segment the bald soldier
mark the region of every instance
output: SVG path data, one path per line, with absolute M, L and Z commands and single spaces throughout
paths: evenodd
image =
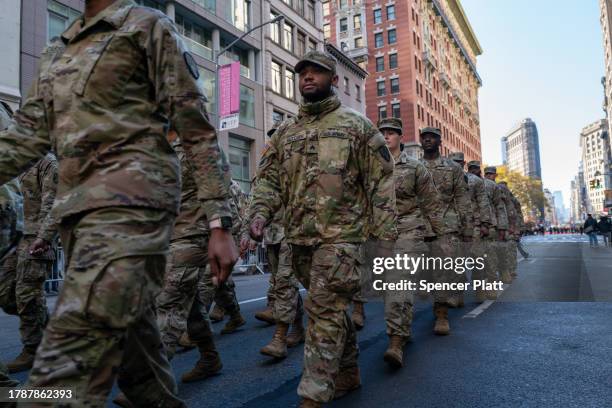
M 478 176 L 468 171 L 466 173 L 468 184 L 468 195 L 473 208 L 471 212 L 474 229 L 473 240 L 470 248 L 472 256 L 484 258 L 486 253 L 482 240 L 488 236 L 490 230 L 491 218 L 491 210 L 487 194 L 486 193 L 483 180 Z M 466 163 L 463 152 L 454 152 L 449 157 L 464 168 Z M 476 299 L 481 302 L 485 300 L 485 292 L 481 289 L 476 289 Z M 485 279 L 484 272 L 476 270 L 471 279 Z
M 298 391 L 304 407 L 318 407 L 359 387 L 361 383 L 357 358 L 358 352 L 355 330 L 347 311 L 353 297 L 360 287 L 359 265 L 363 262 L 362 244 L 369 235 L 380 240 L 381 256 L 390 256 L 397 235 L 395 225 L 395 193 L 393 183 L 393 160 L 381 134 L 366 117 L 342 105 L 334 90 L 338 83 L 335 60 L 329 55 L 311 50 L 297 64 L 294 69 L 299 75 L 299 86 L 302 97 L 298 115 L 282 123 L 271 139 L 259 165 L 258 179 L 250 208 L 252 237 L 261 239 L 264 226 L 283 205 L 285 209 L 284 225 L 286 238 L 291 250 L 293 271 L 309 292 L 304 305 L 309 318 L 304 349 L 304 368 Z M 285 336 L 288 325 L 277 324 L 276 330 Z
M 437 250 L 438 256 L 465 256 L 462 252 L 463 243 L 471 242 L 473 234 L 473 225 L 471 217 L 471 203 L 468 196 L 467 183 L 461 167 L 448 158 L 441 156 L 440 149 L 442 142 L 440 129 L 428 127 L 420 130 L 420 140 L 424 153 L 421 161 L 427 168 L 432 175 L 441 200 L 444 205 L 443 214 L 443 220 L 445 227 L 445 237 L 449 239 L 442 240 L 443 243 L 448 243 L 450 247 L 450 252 L 443 251 L 440 245 L 433 245 Z M 434 313 L 436 317 L 434 332 L 439 335 L 447 335 L 451 332 L 448 320 L 448 307 L 460 305 L 461 299 L 461 293 L 457 291 L 435 291 L 434 296 Z M 442 282 L 465 282 L 465 274 L 458 274 L 453 271 L 440 270 L 434 272 L 436 280 Z M 437 238 L 436 234 L 432 234 L 431 238 Z
M 394 175 L 396 195 L 398 240 L 396 246 L 396 253 L 403 254 L 413 257 L 419 257 L 429 252 L 424 240 L 428 225 L 437 236 L 442 237 L 445 233 L 442 217 L 443 206 L 431 175 L 424 165 L 416 159 L 411 157 L 400 142 L 403 131 L 401 118 L 386 118 L 378 122 L 378 128 L 384 136 L 395 163 Z M 389 337 L 389 345 L 384 355 L 384 360 L 393 367 L 403 366 L 403 348 L 411 335 L 414 295 L 407 290 L 397 291 L 388 290 L 383 293 L 385 309 L 386 332 Z M 419 271 L 386 270 L 384 276 L 386 282 L 399 282 L 405 279 L 417 282 Z
M 496 233 L 489 242 L 491 246 L 489 253 L 494 258 L 495 265 L 493 265 L 493 261 L 489 264 L 485 264 L 487 268 L 487 281 L 496 280 L 501 277 L 501 269 L 504 255 L 503 251 L 509 225 L 508 214 L 506 206 L 506 201 L 500 186 L 495 181 L 497 176 L 496 167 L 489 166 L 484 168 L 485 178 L 485 188 L 490 200 L 493 204 L 497 222 Z M 489 298 L 497 296 L 490 291 L 488 294 Z
M 177 387 L 161 342 L 154 311 L 154 300 L 161 287 L 175 217 L 180 204 L 180 164 L 166 137 L 167 129 L 175 129 L 182 142 L 186 156 L 193 165 L 198 192 L 211 232 L 208 250 L 209 260 L 220 282 L 225 281 L 238 255 L 230 233 L 231 221 L 229 206 L 229 167 L 219 148 L 216 133 L 206 114 L 204 93 L 197 66 L 171 20 L 161 12 L 136 5 L 132 0 L 85 0 L 85 12 L 59 37 L 53 38 L 41 56 L 39 72 L 27 97 L 8 129 L 0 133 L 0 183 L 4 183 L 25 171 L 53 149 L 59 161 L 59 181 L 53 210 L 66 254 L 66 279 L 38 350 L 29 380 L 30 385 L 74 389 L 77 398 L 70 403 L 76 406 L 103 407 L 116 378 L 120 388 L 135 406 L 185 407 L 184 403 L 176 397 Z

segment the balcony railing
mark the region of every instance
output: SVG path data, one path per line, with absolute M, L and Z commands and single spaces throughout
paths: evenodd
M 252 78 L 250 76 L 250 68 L 241 64 L 240 66 L 240 70 L 241 76 L 248 78 Z M 234 62 L 236 61 L 230 58 L 225 55 L 222 55 L 219 60 L 219 62 L 221 65 L 225 64 L 229 64 Z
M 195 41 L 188 37 L 182 36 L 185 42 L 190 51 L 199 56 L 207 59 L 213 61 L 213 53 L 211 49 Z
M 431 51 L 429 50 L 425 50 L 423 53 L 422 58 L 426 65 L 428 65 L 433 69 L 435 70 L 436 68 L 436 62 Z
M 457 102 L 461 102 L 462 100 L 462 98 L 461 91 L 457 89 L 453 89 L 452 92 L 453 97 L 454 97 Z
M 449 76 L 449 75 L 444 72 L 440 72 L 439 75 L 439 77 L 440 81 L 445 88 L 448 89 L 451 87 L 451 80 Z

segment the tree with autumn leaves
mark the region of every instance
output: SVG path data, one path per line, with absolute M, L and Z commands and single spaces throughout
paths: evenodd
M 549 205 L 544 195 L 542 181 L 538 179 L 525 176 L 517 172 L 508 170 L 507 166 L 497 166 L 497 182 L 506 181 L 509 188 L 517 199 L 520 201 L 525 220 L 538 223 L 542 215 L 542 210 Z

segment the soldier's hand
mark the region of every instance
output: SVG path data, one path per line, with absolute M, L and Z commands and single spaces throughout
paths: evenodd
M 31 245 L 29 248 L 29 254 L 32 255 L 39 256 L 43 254 L 48 251 L 51 245 L 50 243 L 45 240 L 41 238 L 37 238 Z
M 243 234 L 240 240 L 240 257 L 243 258 L 249 248 L 251 239 L 246 233 L 244 234 Z
M 252 221 L 250 227 L 250 234 L 253 239 L 260 242 L 263 236 L 263 231 L 265 224 L 265 220 L 264 218 L 260 216 L 256 216 Z
M 239 254 L 230 231 L 219 228 L 213 228 L 211 232 L 208 248 L 209 260 L 211 268 L 211 272 L 217 283 L 219 285 L 225 282 L 230 275 L 235 264 L 238 259 Z

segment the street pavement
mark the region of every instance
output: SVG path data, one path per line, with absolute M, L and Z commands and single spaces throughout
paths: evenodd
M 587 240 L 577 234 L 526 237 L 523 244 L 531 257 L 519 260 L 519 278 L 511 285 L 507 285 L 500 300 L 477 305 L 469 295 L 465 307 L 451 310 L 451 336 L 441 337 L 432 334 L 433 316 L 430 302 L 420 300 L 415 307 L 412 342 L 406 346 L 404 369 L 392 370 L 381 360 L 387 344 L 382 303 L 376 299 L 366 305 L 366 326 L 359 334 L 360 362 L 363 385 L 361 389 L 329 405 L 336 407 L 612 407 L 612 402 L 612 262 L 612 248 L 589 248 Z M 296 392 L 302 365 L 302 346 L 292 349 L 287 360 L 275 362 L 259 354 L 259 349 L 269 341 L 274 329 L 254 319 L 253 314 L 264 306 L 268 276 L 236 276 L 238 295 L 247 324 L 235 334 L 222 336 L 218 334 L 224 323 L 214 324 L 216 339 L 224 364 L 221 374 L 199 384 L 179 384 L 179 392 L 190 407 L 296 407 L 299 402 Z M 7 361 L 20 352 L 16 318 L 0 314 L 1 334 L 0 359 Z M 176 356 L 172 363 L 176 376 L 191 368 L 197 357 L 195 350 Z M 14 376 L 23 382 L 26 378 L 26 372 Z

